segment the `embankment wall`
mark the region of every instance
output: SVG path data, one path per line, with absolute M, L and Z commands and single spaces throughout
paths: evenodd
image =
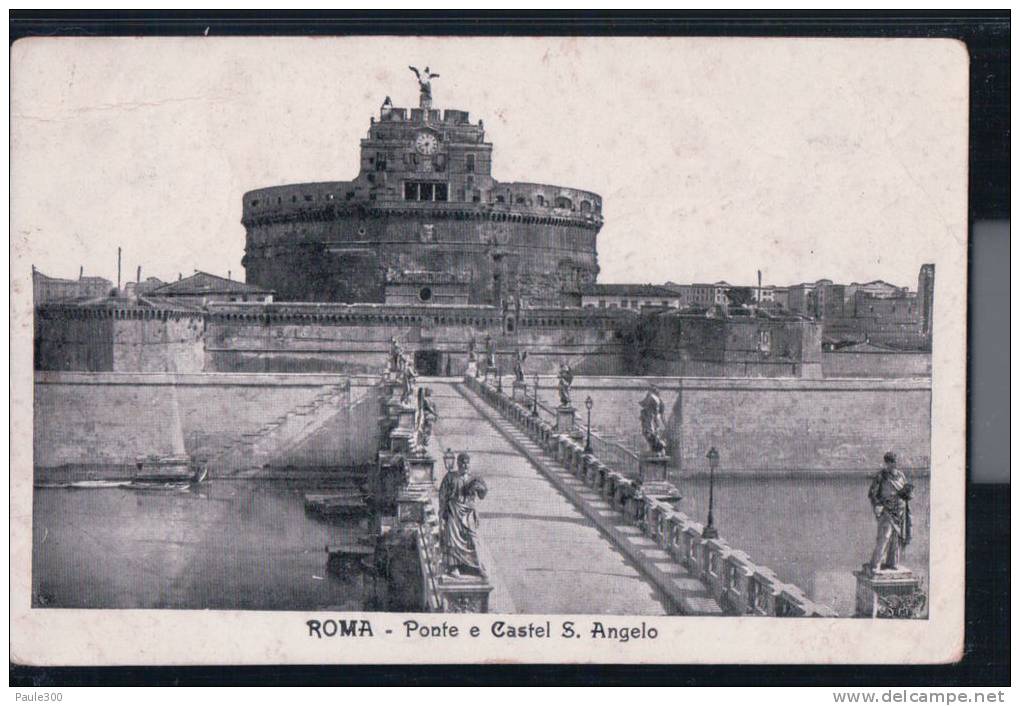
M 358 466 L 372 462 L 378 443 L 378 410 L 372 398 L 374 378 L 320 374 L 130 373 L 35 372 L 34 464 L 37 469 L 65 466 L 130 466 L 138 455 L 187 453 L 196 456 L 206 455 L 224 438 L 254 431 L 300 405 L 305 405 L 329 387 L 350 382 L 350 392 L 337 412 L 332 434 L 322 434 L 303 443 L 292 464 L 298 467 L 329 458 L 337 466 Z
M 684 378 L 650 377 L 640 378 L 577 376 L 571 394 L 579 428 L 585 428 L 585 397 L 592 396 L 592 427 L 611 432 L 635 449 L 643 451 L 638 407 L 652 381 L 658 386 L 666 409 L 669 452 L 675 466 L 685 473 L 707 472 L 706 452 L 714 445 L 721 454 L 720 473 L 765 472 L 779 474 L 803 472 L 849 473 L 874 472 L 881 466 L 884 451 L 896 451 L 901 467 L 927 470 L 930 465 L 931 431 L 931 379 L 848 379 Z M 550 408 L 558 404 L 554 377 L 542 377 L 540 397 Z

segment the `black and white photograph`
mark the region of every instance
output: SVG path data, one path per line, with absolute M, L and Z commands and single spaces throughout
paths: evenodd
M 12 346 L 25 366 L 14 440 L 27 442 L 12 468 L 12 503 L 25 502 L 11 534 L 22 541 L 14 583 L 27 621 L 38 627 L 69 616 L 113 631 L 136 620 L 286 619 L 316 659 L 347 662 L 416 650 L 424 661 L 478 661 L 523 650 L 534 661 L 786 660 L 772 630 L 781 630 L 799 659 L 945 661 L 962 650 L 964 312 L 966 304 L 968 59 L 960 43 L 938 40 L 726 38 L 221 37 L 29 38 L 11 46 L 11 150 Z M 429 655 L 427 639 L 455 625 L 480 625 L 484 640 Z M 52 633 L 18 643 L 32 657 L 73 649 Z M 710 646 L 692 655 L 691 629 Z

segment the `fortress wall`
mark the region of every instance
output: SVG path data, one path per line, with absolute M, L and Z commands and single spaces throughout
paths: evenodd
M 338 448 L 362 452 L 375 441 L 368 437 L 377 432 L 375 415 L 368 415 L 357 405 L 366 397 L 374 378 L 340 378 L 335 375 L 108 373 L 35 372 L 34 465 L 39 468 L 67 465 L 133 465 L 137 455 L 181 453 L 202 454 L 224 437 L 251 432 L 299 405 L 309 402 L 328 386 L 351 380 L 350 409 L 359 411 L 348 419 L 337 419 L 334 438 Z M 371 460 L 351 457 L 352 466 Z
M 131 310 L 132 318 L 120 318 L 107 312 L 94 312 L 83 308 L 79 312 L 56 313 L 36 316 L 35 365 L 36 370 L 71 370 L 143 372 L 201 372 L 204 364 L 204 323 L 201 315 L 141 318 L 138 310 Z
M 625 371 L 626 343 L 606 321 L 590 326 L 585 316 L 565 318 L 558 312 L 531 311 L 515 319 L 510 332 L 494 309 L 418 310 L 396 307 L 392 314 L 378 313 L 379 321 L 356 316 L 347 321 L 300 322 L 283 320 L 264 322 L 255 317 L 243 319 L 215 317 L 207 323 L 206 366 L 208 370 L 246 372 L 299 372 L 332 371 L 344 374 L 380 373 L 388 361 L 391 337 L 396 337 L 406 352 L 433 351 L 438 355 L 438 368 L 432 374 L 446 374 L 448 362 L 451 375 L 461 375 L 467 370 L 469 341 L 474 338 L 478 360 L 483 359 L 485 335 L 491 335 L 497 351 L 497 364 L 505 373 L 511 373 L 517 348 L 529 352 L 526 368 L 531 373 L 554 372 L 564 359 L 580 372 L 595 374 L 619 374 Z M 420 365 L 422 375 L 431 372 Z
M 35 369 L 40 370 L 79 370 L 112 371 L 114 364 L 113 348 L 112 344 L 114 320 L 110 318 L 50 318 L 35 314 Z
M 346 213 L 327 220 L 268 223 L 248 226 L 245 260 L 247 282 L 275 290 L 277 301 L 382 302 L 385 270 L 430 270 L 470 274 L 469 301 L 473 304 L 494 304 L 497 297 L 494 275 L 501 271 L 507 293 L 519 282 L 523 298 L 543 304 L 560 304 L 561 286 L 575 287 L 578 281 L 593 282 L 598 270 L 596 252 L 596 229 L 566 222 L 557 224 L 469 217 L 459 218 L 424 213 L 414 215 L 395 213 L 368 218 Z
M 882 379 L 828 380 L 740 378 L 626 378 L 578 376 L 571 392 L 579 424 L 584 427 L 584 399 L 590 394 L 593 400 L 593 427 L 609 430 L 641 450 L 645 448 L 640 437 L 639 405 L 650 381 L 657 384 L 666 407 L 668 436 L 673 463 L 686 473 L 708 470 L 704 455 L 712 445 L 721 452 L 721 472 L 758 472 L 787 473 L 796 471 L 847 472 L 874 472 L 880 465 L 884 451 L 895 450 L 904 468 L 929 468 L 930 460 L 931 419 L 930 415 L 931 383 L 930 379 Z M 551 406 L 558 404 L 554 377 L 542 379 L 542 400 Z
M 931 377 L 931 353 L 922 351 L 856 352 L 826 351 L 822 353 L 822 367 L 824 376 L 837 378 L 842 377 Z
M 116 320 L 113 329 L 113 370 L 139 372 L 201 372 L 204 362 L 203 346 L 204 323 L 200 317 L 184 317 L 177 319 L 166 319 Z

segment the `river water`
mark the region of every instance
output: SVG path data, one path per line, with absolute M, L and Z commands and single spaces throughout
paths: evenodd
M 303 494 L 310 489 L 278 481 L 210 481 L 198 491 L 141 491 L 122 488 L 97 489 L 35 488 L 33 512 L 33 605 L 78 608 L 150 608 L 284 610 L 320 609 L 361 610 L 366 587 L 359 576 L 341 580 L 327 572 L 325 546 L 351 539 L 359 530 L 356 520 L 332 525 L 305 513 Z
M 746 552 L 754 562 L 772 569 L 781 580 L 798 586 L 814 600 L 830 606 L 842 615 L 853 615 L 856 580 L 851 573 L 869 559 L 875 544 L 877 525 L 867 497 L 870 476 L 811 477 L 806 476 L 753 478 L 726 476 L 715 478 L 713 519 L 721 537 L 733 548 Z M 927 586 L 929 545 L 929 478 L 923 476 L 910 479 L 916 485 L 911 509 L 914 537 L 902 556 L 902 562 L 920 576 Z M 707 520 L 709 481 L 706 476 L 679 480 L 682 498 L 680 509 L 693 519 L 703 523 Z
M 304 512 L 303 495 L 311 488 L 279 481 L 213 480 L 197 491 L 141 491 L 119 488 L 101 489 L 35 488 L 33 512 L 33 604 L 38 607 L 293 610 L 332 609 L 361 610 L 372 580 L 358 575 L 339 579 L 326 571 L 325 546 L 352 539 L 362 529 L 355 520 L 327 523 Z M 802 587 L 811 597 L 848 616 L 853 610 L 854 581 L 851 571 L 860 566 L 873 546 L 876 525 L 867 502 L 867 477 L 848 478 L 720 478 L 715 487 L 715 521 L 723 538 L 759 563 L 771 568 L 782 580 Z M 926 578 L 928 550 L 928 481 L 915 479 L 914 539 L 906 554 L 906 564 Z M 707 478 L 681 480 L 682 510 L 699 521 L 705 520 L 708 500 Z

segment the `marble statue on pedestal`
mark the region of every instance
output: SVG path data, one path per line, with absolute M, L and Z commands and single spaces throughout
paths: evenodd
M 868 497 L 878 524 L 878 531 L 870 566 L 873 572 L 899 569 L 902 552 L 911 540 L 912 525 L 909 502 L 912 496 L 913 486 L 897 467 L 896 454 L 889 452 L 885 454 L 883 467 L 873 479 L 868 492 Z
M 404 356 L 403 350 L 396 337 L 392 336 L 390 342 L 389 365 L 389 371 L 396 373 L 400 371 L 400 367 Z
M 415 422 L 416 437 L 415 442 L 415 448 L 422 455 L 426 454 L 434 423 L 439 417 L 437 408 L 431 394 L 431 387 L 418 387 L 418 400 Z
M 402 389 L 400 403 L 406 405 L 410 404 L 414 391 L 417 374 L 412 360 L 405 355 L 402 358 L 402 364 L 401 368 L 402 372 Z
M 495 344 L 491 336 L 487 335 L 485 341 L 485 346 L 486 350 L 485 357 L 485 367 L 486 371 L 492 370 L 496 370 L 496 361 Z
M 558 392 L 560 400 L 561 407 L 567 407 L 571 406 L 570 390 L 573 379 L 573 374 L 569 365 L 565 362 L 561 362 L 558 374 Z
M 523 366 L 523 364 L 527 357 L 527 352 L 518 349 L 514 362 L 514 366 L 515 382 L 519 384 L 525 384 L 525 372 Z
M 664 416 L 665 408 L 656 385 L 651 385 L 645 397 L 640 404 L 640 418 L 642 433 L 649 447 L 650 452 L 657 456 L 666 456 L 666 442 L 662 435 L 665 425 Z
M 464 452 L 457 454 L 456 467 L 447 472 L 439 488 L 439 512 L 442 525 L 441 537 L 446 574 L 454 578 L 460 578 L 463 572 L 485 577 L 485 571 L 478 556 L 478 519 L 474 504 L 488 493 L 485 481 L 469 474 L 470 456 Z

